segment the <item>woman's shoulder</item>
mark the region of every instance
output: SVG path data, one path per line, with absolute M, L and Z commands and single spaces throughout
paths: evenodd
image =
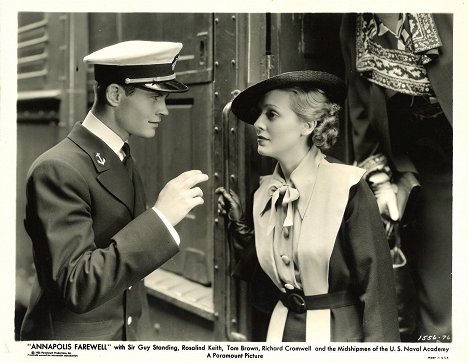
M 332 165 L 347 168 L 357 168 L 357 167 L 346 163 L 339 159 L 335 157 L 329 155 L 325 155 L 324 161 L 325 160 Z
M 328 156 L 326 156 L 323 163 L 324 168 L 322 168 L 323 172 L 327 174 L 327 179 L 334 180 L 341 183 L 342 182 L 347 184 L 350 186 L 357 184 L 361 179 L 365 172 L 365 170 L 361 168 L 343 163 L 343 162 L 335 158 Z
M 338 167 L 343 169 L 341 170 L 347 170 L 351 171 L 352 170 L 357 173 L 360 177 L 355 184 L 350 187 L 350 200 L 354 197 L 369 199 L 374 199 L 373 194 L 369 187 L 367 183 L 362 177 L 365 172 L 365 170 L 361 168 L 355 166 L 349 165 L 338 159 L 334 157 L 330 156 L 326 156 L 325 160 L 327 160 L 329 164 L 333 165 L 333 167 Z
M 331 163 L 335 164 L 339 164 L 346 165 L 344 162 L 335 157 L 329 155 L 325 155 L 325 160 L 326 160 Z

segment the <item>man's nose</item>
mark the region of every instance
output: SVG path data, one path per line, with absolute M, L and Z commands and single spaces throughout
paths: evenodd
M 166 116 L 169 114 L 165 100 L 162 100 L 158 105 L 156 114 L 160 114 Z

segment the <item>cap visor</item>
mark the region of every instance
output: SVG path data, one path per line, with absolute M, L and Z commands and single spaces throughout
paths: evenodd
M 188 91 L 189 87 L 184 84 L 175 80 L 172 80 L 168 81 L 155 83 L 151 83 L 143 84 L 142 86 L 148 89 L 158 91 L 172 93 L 180 93 Z

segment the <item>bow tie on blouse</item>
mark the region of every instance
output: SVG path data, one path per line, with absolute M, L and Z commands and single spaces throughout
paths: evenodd
M 293 208 L 293 202 L 299 199 L 300 196 L 299 191 L 283 181 L 276 181 L 269 187 L 268 192 L 271 198 L 271 205 L 268 232 L 270 233 L 274 228 L 276 224 L 276 220 L 277 216 L 276 209 L 277 209 L 276 204 L 281 195 L 283 198 L 281 203 L 282 207 L 287 206 L 286 216 L 283 222 L 283 227 L 289 227 L 293 225 L 293 217 L 294 213 Z

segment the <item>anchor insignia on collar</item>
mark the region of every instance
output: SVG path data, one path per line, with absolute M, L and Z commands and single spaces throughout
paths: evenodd
M 99 164 L 104 165 L 105 165 L 106 159 L 101 157 L 100 153 L 98 151 L 95 156 L 96 158 L 96 160 Z

